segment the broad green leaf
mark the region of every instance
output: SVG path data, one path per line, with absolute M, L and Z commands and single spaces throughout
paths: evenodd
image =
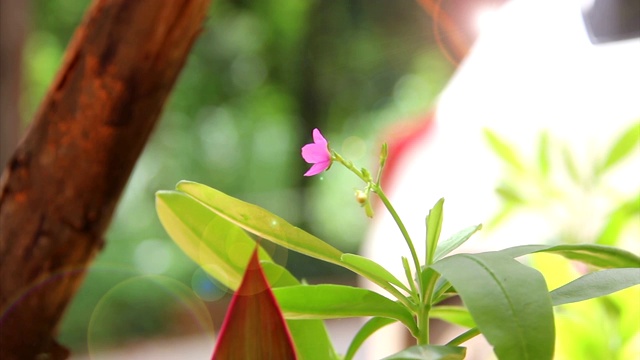
M 550 253 L 560 255 L 568 259 L 582 262 L 600 268 L 635 268 L 640 267 L 640 258 L 634 254 L 618 248 L 608 246 L 592 244 L 575 244 L 571 245 L 526 245 L 509 248 L 499 251 L 502 253 L 514 258 L 533 253 L 540 252 Z
M 494 152 L 497 155 L 506 163 L 516 170 L 520 171 L 524 171 L 525 167 L 522 162 L 520 156 L 513 145 L 509 144 L 508 142 L 501 138 L 494 132 L 488 129 L 484 129 L 484 135 L 490 147 Z
M 185 253 L 215 278 L 227 287 L 233 290 L 238 288 L 255 244 L 245 231 L 218 216 L 202 204 L 186 194 L 174 191 L 161 191 L 156 194 L 156 206 L 159 217 L 168 234 Z M 318 354 L 330 354 L 325 359 L 335 359 L 336 355 L 324 324 L 321 320 L 287 320 L 288 324 L 295 342 L 299 358 L 305 360 L 314 360 Z M 284 268 L 271 262 L 270 257 L 265 251 L 260 251 L 263 267 L 272 287 L 296 285 L 300 283 Z
M 168 234 L 174 241 L 187 255 L 215 278 L 228 288 L 233 290 L 237 289 L 242 279 L 245 269 L 255 245 L 254 241 L 241 229 L 216 215 L 200 203 L 185 194 L 173 191 L 159 191 L 156 195 L 156 209 L 161 222 Z M 263 250 L 260 254 L 261 259 L 269 260 L 269 256 Z
M 397 286 L 407 292 L 409 292 L 409 290 L 403 283 L 387 270 L 376 262 L 365 257 L 353 254 L 345 253 L 341 258 L 343 262 L 351 266 L 359 274 L 376 283 L 386 282 Z
M 365 323 L 362 327 L 356 334 L 352 340 L 350 344 L 346 354 L 343 360 L 351 360 L 364 342 L 374 333 L 378 330 L 383 327 L 391 324 L 397 321 L 393 319 L 387 318 L 377 317 L 373 317 Z
M 287 248 L 315 258 L 343 266 L 340 260 L 342 252 L 316 237 L 290 224 L 283 219 L 255 205 L 239 200 L 207 186 L 193 182 L 181 181 L 177 186 L 177 190 L 185 193 L 197 200 L 219 216 L 251 233 Z
M 639 150 L 640 142 L 640 122 L 634 124 L 621 135 L 610 150 L 601 167 L 599 172 L 603 172 L 616 164 L 622 160 L 634 150 Z
M 372 291 L 360 288 L 338 285 L 301 285 L 274 289 L 274 293 L 286 318 L 291 319 L 323 319 L 370 316 L 390 318 L 400 321 L 407 326 L 413 334 L 417 331 L 416 325 L 412 315 L 404 306 Z
M 538 271 L 522 264 L 505 254 L 498 252 L 476 254 L 460 254 L 447 257 L 433 264 L 432 267 L 448 280 L 456 289 L 480 330 L 492 345 L 497 356 L 502 359 L 519 359 L 542 360 L 552 358 L 554 347 L 554 323 L 552 306 L 544 278 Z
M 546 131 L 541 133 L 539 138 L 538 153 L 538 166 L 541 176 L 545 177 L 549 174 L 550 166 L 549 135 Z
M 477 225 L 468 227 L 457 233 L 452 236 L 446 240 L 439 243 L 435 253 L 434 262 L 439 260 L 463 244 L 475 233 L 482 228 L 482 223 Z
M 463 360 L 466 355 L 466 348 L 462 347 L 445 346 L 437 345 L 416 345 L 390 356 L 384 358 L 383 360 Z
M 426 227 L 427 231 L 426 240 L 426 252 L 425 257 L 426 265 L 430 265 L 433 261 L 442 226 L 443 216 L 443 208 L 444 198 L 440 198 L 430 211 L 426 218 Z
M 616 269 L 607 269 L 587 274 L 563 286 L 552 291 L 550 295 L 554 306 L 586 300 L 606 295 L 640 284 L 640 268 L 618 268 Z
M 268 261 L 261 261 L 261 265 L 264 273 L 272 287 L 273 288 L 291 286 L 300 285 L 300 282 L 284 267 L 278 264 Z
M 337 360 L 341 358 L 335 351 L 324 322 L 316 319 L 312 320 L 301 320 L 287 319 L 286 321 L 292 335 L 296 348 L 299 360 L 313 360 L 318 359 Z
M 298 357 L 303 360 L 311 360 L 320 358 L 325 359 L 337 359 L 338 357 L 334 349 L 325 325 L 322 320 L 299 320 L 287 319 L 286 321 L 292 335 L 297 351 Z M 299 281 L 285 268 L 277 264 L 266 261 L 262 261 L 261 266 L 269 282 L 273 288 L 279 287 L 300 285 Z
M 211 211 L 233 224 L 253 234 L 287 248 L 349 269 L 363 276 L 368 274 L 360 274 L 359 269 L 353 268 L 348 264 L 341 261 L 343 253 L 320 239 L 288 223 L 281 218 L 259 207 L 234 198 L 207 186 L 193 182 L 181 181 L 177 186 L 178 191 L 182 191 L 202 204 Z M 401 296 L 391 290 L 386 282 L 375 283 L 388 290 L 395 295 Z
M 251 257 L 240 285 L 233 297 L 218 336 L 212 360 L 251 359 L 297 359 L 296 352 L 288 328 L 259 263 L 258 256 L 258 246 L 254 245 L 255 249 Z M 264 326 L 268 326 L 269 331 L 264 331 Z
M 431 318 L 435 318 L 449 322 L 463 327 L 472 328 L 476 327 L 476 325 L 468 310 L 464 307 L 458 306 L 437 306 L 430 309 L 429 315 Z

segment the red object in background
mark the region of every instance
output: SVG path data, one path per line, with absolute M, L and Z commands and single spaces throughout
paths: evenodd
M 257 246 L 250 260 L 241 284 L 235 293 L 233 297 L 223 324 L 218 335 L 218 340 L 211 360 L 242 359 L 297 359 L 295 349 L 291 335 L 259 262 Z
M 434 112 L 431 112 L 418 119 L 396 124 L 385 133 L 386 140 L 388 147 L 388 156 L 385 165 L 385 169 L 382 174 L 382 183 L 384 190 L 394 188 L 394 175 L 399 172 L 400 165 L 404 155 L 407 151 L 421 142 L 428 141 L 428 139 L 433 132 L 433 128 L 435 124 Z

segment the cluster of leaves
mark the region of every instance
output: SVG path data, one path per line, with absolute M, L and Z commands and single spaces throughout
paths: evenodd
M 629 163 L 637 164 L 640 144 L 640 122 L 636 122 L 623 131 L 604 152 L 590 155 L 601 156 L 582 163 L 568 145 L 546 133 L 542 133 L 539 138 L 537 153 L 534 159 L 526 159 L 515 146 L 495 132 L 486 129 L 486 141 L 505 166 L 505 173 L 497 190 L 502 200 L 502 209 L 491 224 L 499 226 L 501 221 L 522 211 L 539 214 L 559 226 L 555 230 L 553 241 L 559 244 L 583 243 L 638 248 L 637 235 L 640 228 L 640 188 L 632 189 L 636 184 L 629 180 L 633 186 L 624 193 L 617 187 L 609 186 L 611 179 L 620 178 L 618 171 L 633 168 Z M 621 359 L 637 357 L 640 350 L 637 345 L 640 329 L 636 320 L 640 314 L 637 304 L 640 289 L 634 288 L 587 303 L 564 306 L 556 314 L 557 342 L 562 345 L 555 352 L 561 358 L 598 358 L 602 357 Z M 572 263 L 548 257 L 531 257 L 531 265 L 543 273 L 551 289 L 570 279 L 580 275 Z M 595 213 L 588 220 L 580 219 L 580 214 Z M 558 215 L 570 214 L 571 218 L 558 221 Z M 584 228 L 584 223 L 589 223 L 588 229 Z
M 633 196 L 625 198 L 611 189 L 605 189 L 606 178 L 617 166 L 633 155 L 640 145 L 640 122 L 636 122 L 623 132 L 613 143 L 603 156 L 580 167 L 575 156 L 567 145 L 553 138 L 546 132 L 541 133 L 539 139 L 536 160 L 527 162 L 515 146 L 495 132 L 485 128 L 485 137 L 491 149 L 503 162 L 507 171 L 496 191 L 503 201 L 503 207 L 492 223 L 495 225 L 520 209 L 533 207 L 548 208 L 559 202 L 563 202 L 563 207 L 572 200 L 572 193 L 578 192 L 578 199 L 598 196 L 596 192 L 605 192 L 604 197 L 610 198 L 614 205 L 605 216 L 608 220 L 599 231 L 595 238 L 585 238 L 570 229 L 560 229 L 560 242 L 590 242 L 607 245 L 615 245 L 625 227 L 632 220 L 640 216 L 640 187 Z M 561 159 L 560 164 L 554 163 L 554 159 Z
M 427 251 L 421 265 L 414 274 L 408 274 L 409 287 L 374 261 L 354 254 L 343 253 L 320 239 L 288 223 L 281 218 L 261 208 L 234 198 L 204 185 L 191 182 L 180 182 L 174 191 L 157 192 L 156 202 L 157 212 L 166 230 L 184 252 L 230 289 L 238 290 L 246 266 L 256 245 L 250 234 L 298 252 L 348 269 L 376 283 L 395 297 L 394 301 L 369 290 L 341 285 L 303 285 L 284 268 L 274 262 L 265 250 L 258 251 L 261 265 L 290 329 L 299 358 L 304 359 L 338 359 L 321 319 L 349 317 L 372 317 L 356 335 L 344 358 L 351 359 L 364 341 L 377 330 L 393 322 L 402 322 L 416 338 L 418 345 L 388 358 L 432 358 L 463 359 L 466 349 L 458 345 L 481 332 L 486 337 L 500 358 L 517 358 L 552 359 L 555 339 L 553 306 L 599 297 L 640 283 L 640 258 L 623 250 L 600 245 L 538 245 L 522 246 L 487 253 L 447 255 L 467 240 L 481 226 L 472 226 L 443 241 L 439 241 L 442 220 L 443 200 L 437 202 L 427 217 Z M 514 259 L 532 253 L 551 253 L 582 262 L 598 270 L 577 279 L 550 292 L 540 272 Z M 444 346 L 428 345 L 428 318 L 438 318 L 470 329 Z M 440 301 L 455 295 L 462 297 L 465 306 L 443 306 Z M 236 338 L 237 343 L 257 340 Z M 402 259 L 408 272 L 408 260 Z

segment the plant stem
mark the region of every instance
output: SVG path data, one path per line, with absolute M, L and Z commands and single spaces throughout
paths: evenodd
M 418 345 L 429 344 L 430 326 L 429 321 L 432 304 L 432 295 L 437 281 L 440 275 L 431 268 L 426 268 L 418 273 L 418 274 L 422 287 L 419 294 L 420 298 L 420 302 L 417 323 L 419 331 Z
M 418 326 L 419 332 L 417 340 L 417 345 L 428 345 L 429 343 L 430 332 L 429 329 L 429 319 L 430 305 L 422 305 L 418 313 Z
M 406 257 L 402 256 L 401 258 L 405 272 L 405 275 L 409 283 L 412 297 L 416 303 L 416 304 L 420 304 L 420 296 L 419 292 L 411 275 L 411 269 L 410 269 L 408 261 Z
M 420 271 L 420 264 L 415 248 L 406 228 L 403 223 L 399 216 L 382 190 L 378 185 L 372 183 L 372 190 L 376 193 L 387 209 L 392 216 L 399 228 L 408 246 L 412 256 L 415 268 L 417 275 Z
M 355 167 L 352 162 L 346 160 L 338 153 L 332 150 L 331 154 L 332 160 L 340 163 L 355 174 L 366 183 L 370 183 L 373 181 L 370 177 L 368 178 L 364 176 L 363 172 Z
M 404 225 L 399 216 L 382 190 L 379 184 L 373 182 L 373 180 L 367 171 L 367 176 L 360 170 L 355 167 L 352 162 L 346 160 L 338 153 L 332 150 L 331 154 L 332 160 L 340 163 L 355 174 L 366 183 L 368 187 L 376 193 L 392 216 L 399 228 L 408 246 L 411 253 L 416 271 L 418 274 L 420 270 L 420 263 L 413 243 Z
M 417 315 L 417 334 L 414 334 L 418 340 L 418 344 L 429 344 L 429 321 L 430 299 L 434 282 L 432 282 L 426 299 L 421 297 L 425 284 L 421 284 L 421 278 L 420 273 L 421 269 L 419 259 L 412 241 L 402 221 L 380 186 L 381 173 L 386 161 L 387 153 L 386 143 L 382 149 L 379 167 L 376 182 L 374 182 L 369 172 L 365 169 L 361 170 L 355 167 L 353 163 L 344 159 L 341 155 L 334 151 L 331 151 L 331 160 L 340 163 L 366 183 L 367 188 L 366 191 L 372 191 L 376 193 L 396 223 L 402 234 L 409 248 L 414 263 L 417 280 L 420 290 L 416 289 L 416 281 L 411 278 L 409 269 L 405 258 L 403 265 L 407 271 L 407 279 L 411 287 L 412 297 L 418 304 L 413 304 L 391 285 L 383 284 L 378 284 L 391 293 L 409 309 Z
M 480 334 L 480 332 L 478 328 L 472 328 L 452 340 L 445 345 L 457 346 L 463 343 Z

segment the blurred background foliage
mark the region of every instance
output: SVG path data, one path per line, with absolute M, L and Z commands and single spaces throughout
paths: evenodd
M 432 20 L 416 0 L 214 0 L 210 13 L 154 134 L 138 162 L 107 235 L 106 246 L 88 271 L 86 280 L 71 305 L 60 328 L 60 341 L 77 353 L 118 346 L 147 337 L 176 335 L 212 329 L 207 310 L 201 309 L 201 300 L 208 301 L 209 308 L 224 307 L 225 292 L 177 248 L 161 227 L 154 208 L 154 192 L 172 188 L 181 179 L 200 182 L 266 208 L 345 251 L 356 252 L 366 232 L 367 218 L 354 200 L 353 191 L 362 185 L 341 166 L 312 179 L 301 176 L 308 167 L 300 157 L 300 147 L 311 140 L 311 129 L 320 127 L 334 149 L 363 166 L 375 165 L 379 146 L 391 124 L 424 116 L 454 69 L 435 40 Z M 614 354 L 623 359 L 639 352 L 638 288 L 585 304 L 563 306 L 558 312 L 558 358 L 604 357 Z M 26 127 L 61 63 L 64 49 L 91 0 L 30 0 L 30 28 L 23 56 L 23 79 L 20 109 Z M 498 190 L 506 205 L 498 220 L 533 204 L 542 213 L 555 203 L 556 197 L 538 196 L 535 202 L 527 196 L 554 187 L 538 175 L 546 167 L 543 162 L 516 178 L 508 172 Z M 353 274 L 292 252 L 276 256 L 300 278 L 353 282 Z M 620 210 L 603 226 L 603 232 L 616 230 L 613 237 L 578 240 L 616 245 L 619 228 L 637 218 L 638 209 L 624 204 L 640 204 L 635 197 L 631 203 L 618 199 Z M 546 275 L 550 285 L 575 274 L 574 267 L 543 256 L 533 262 Z M 563 233 L 556 240 L 560 242 L 577 241 Z M 468 11 L 464 1 L 452 1 Z M 581 190 L 577 180 L 569 188 Z
M 107 235 L 107 244 L 90 269 L 60 328 L 60 341 L 77 352 L 170 332 L 177 319 L 168 316 L 176 305 L 175 296 L 167 296 L 168 289 L 184 284 L 205 300 L 219 299 L 224 293 L 174 245 L 161 227 L 154 209 L 154 191 L 172 188 L 182 178 L 200 182 L 266 208 L 345 251 L 356 252 L 365 232 L 367 219 L 354 200 L 352 189 L 360 186 L 358 180 L 339 169 L 317 178 L 302 178 L 307 166 L 300 157 L 300 146 L 309 141 L 312 128 L 320 127 L 335 149 L 364 166 L 374 163 L 385 128 L 395 121 L 413 119 L 424 114 L 454 69 L 434 43 L 431 20 L 415 0 L 352 0 L 336 1 L 302 0 L 215 0 L 203 29 L 152 138 L 135 169 Z M 31 26 L 24 52 L 24 77 L 21 110 L 23 119 L 30 120 L 60 65 L 64 49 L 89 4 L 90 0 L 31 0 Z M 351 276 L 334 267 L 290 252 L 286 257 L 287 266 L 300 278 Z M 191 302 L 181 289 L 181 304 Z

